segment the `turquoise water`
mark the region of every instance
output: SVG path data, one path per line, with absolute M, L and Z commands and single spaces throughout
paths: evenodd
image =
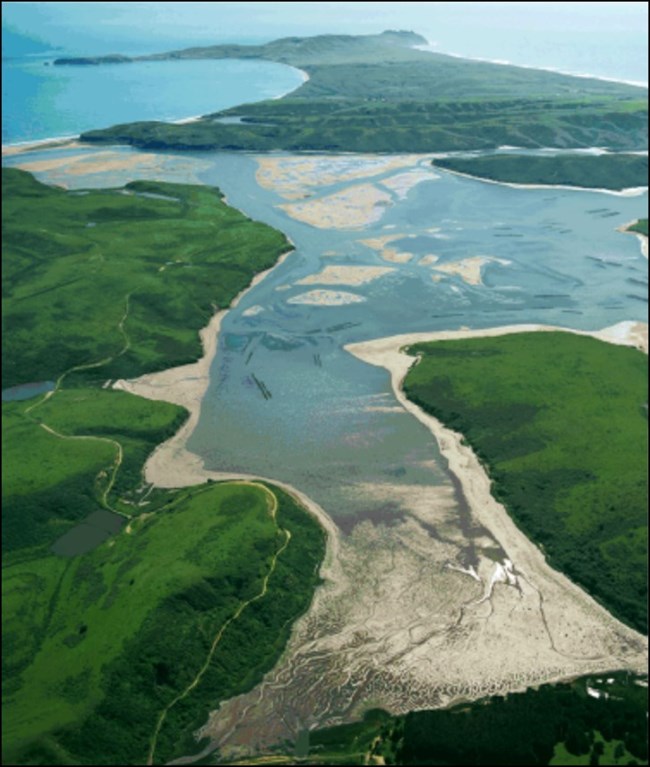
M 243 103 L 276 97 L 296 88 L 302 83 L 302 73 L 291 67 L 270 62 L 227 60 L 139 62 L 123 65 L 83 66 L 52 66 L 50 58 L 30 57 L 2 61 L 2 144 L 8 144 L 57 137 L 76 135 L 83 131 L 139 120 L 156 120 L 171 121 L 213 112 Z

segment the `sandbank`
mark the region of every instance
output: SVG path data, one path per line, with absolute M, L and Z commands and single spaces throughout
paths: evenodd
M 41 151 L 49 149 L 70 148 L 80 148 L 86 146 L 78 141 L 79 136 L 69 136 L 71 137 L 52 138 L 22 142 L 14 144 L 2 145 L 2 156 L 12 156 L 23 153 L 35 151 Z
M 298 304 L 320 306 L 338 306 L 367 301 L 364 297 L 356 294 L 342 291 L 320 290 L 313 290 L 308 292 L 294 296 L 286 301 L 290 304 Z
M 341 155 L 261 156 L 257 156 L 258 169 L 256 173 L 256 180 L 263 188 L 272 189 L 286 199 L 297 199 L 305 196 L 315 188 L 330 186 L 337 183 L 362 179 L 406 167 L 412 167 L 428 156 L 420 155 L 407 155 L 385 156 L 351 154 L 353 155 Z
M 338 266 L 327 266 L 320 272 L 298 280 L 295 284 L 300 285 L 317 284 L 358 286 L 375 280 L 386 274 L 393 272 L 395 269 L 391 267 L 382 267 L 337 265 Z
M 433 267 L 435 271 L 459 276 L 465 282 L 470 285 L 482 285 L 482 268 L 485 264 L 492 263 L 498 263 L 505 266 L 512 264 L 508 260 L 487 256 L 477 256 L 443 264 Z
M 379 220 L 383 214 L 385 207 L 391 204 L 391 195 L 368 183 L 351 186 L 339 192 L 316 199 L 300 202 L 282 204 L 278 206 L 293 218 L 318 228 L 331 229 L 351 229 L 362 228 Z
M 379 252 L 380 257 L 387 262 L 396 263 L 408 263 L 413 259 L 414 255 L 410 253 L 401 251 L 391 247 L 387 247 L 389 243 L 398 240 L 406 239 L 413 236 L 400 233 L 393 233 L 395 234 L 385 235 L 380 237 L 368 238 L 359 240 L 359 242 L 374 250 Z
M 433 171 L 432 165 L 430 170 L 418 169 L 403 173 L 384 179 L 379 183 L 393 192 L 399 200 L 406 199 L 411 189 L 422 182 L 435 180 L 441 177 Z

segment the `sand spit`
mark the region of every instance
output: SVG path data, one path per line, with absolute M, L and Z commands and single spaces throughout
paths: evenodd
M 375 280 L 396 270 L 391 267 L 353 266 L 339 265 L 337 266 L 327 266 L 318 273 L 306 277 L 296 282 L 296 285 L 322 284 L 333 285 L 341 285 L 358 286 Z
M 630 230 L 630 227 L 637 223 L 637 220 L 633 220 L 617 228 L 617 231 L 628 234 L 632 234 L 636 236 L 639 242 L 642 255 L 648 260 L 648 237 L 641 233 Z
M 484 256 L 477 256 L 457 261 L 447 263 L 434 267 L 435 271 L 458 276 L 465 282 L 470 285 L 482 285 L 482 267 L 489 263 L 497 263 L 504 266 L 510 265 L 511 261 L 494 257 Z
M 13 156 L 24 153 L 36 151 L 42 151 L 51 149 L 72 148 L 81 148 L 87 146 L 78 141 L 78 136 L 65 137 L 39 140 L 15 144 L 2 145 L 2 156 Z
M 440 176 L 434 172 L 432 166 L 429 165 L 429 170 L 422 168 L 417 169 L 390 177 L 381 181 L 381 185 L 393 192 L 399 200 L 405 200 L 412 188 L 425 181 L 432 181 L 440 178 Z
M 378 252 L 381 258 L 387 262 L 396 263 L 409 263 L 415 256 L 411 253 L 398 251 L 397 249 L 391 247 L 387 247 L 391 242 L 408 238 L 412 236 L 401 233 L 395 233 L 379 237 L 369 238 L 359 240 L 360 243 Z
M 365 227 L 380 220 L 386 207 L 391 203 L 391 195 L 369 183 L 349 186 L 341 191 L 316 199 L 300 202 L 279 205 L 288 215 L 297 220 L 318 228 L 329 229 L 356 229 Z

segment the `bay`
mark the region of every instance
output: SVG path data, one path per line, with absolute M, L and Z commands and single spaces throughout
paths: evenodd
M 231 60 L 154 61 L 96 66 L 54 66 L 51 58 L 27 57 L 14 59 L 4 59 L 2 65 L 2 145 L 76 135 L 84 131 L 129 122 L 144 120 L 172 121 L 219 111 L 239 104 L 277 97 L 295 89 L 303 82 L 303 74 L 295 68 L 273 62 Z

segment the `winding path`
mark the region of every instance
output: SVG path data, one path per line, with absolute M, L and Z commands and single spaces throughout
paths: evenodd
M 242 602 L 232 616 L 226 620 L 215 636 L 205 661 L 194 678 L 181 693 L 176 696 L 162 711 L 158 720 L 152 737 L 147 761 L 147 765 L 153 764 L 159 734 L 168 713 L 177 703 L 186 697 L 200 682 L 203 676 L 209 667 L 215 652 L 227 628 L 240 617 L 243 612 L 248 606 L 264 597 L 267 592 L 269 580 L 275 569 L 278 558 L 288 545 L 291 538 L 290 531 L 278 527 L 276 522 L 276 530 L 284 534 L 285 540 L 273 556 L 269 570 L 264 578 L 260 592 L 246 601 Z M 278 504 L 277 498 L 268 488 L 261 484 L 248 481 L 242 481 L 234 483 L 254 487 L 261 488 L 265 493 L 269 502 L 269 514 L 275 523 Z

